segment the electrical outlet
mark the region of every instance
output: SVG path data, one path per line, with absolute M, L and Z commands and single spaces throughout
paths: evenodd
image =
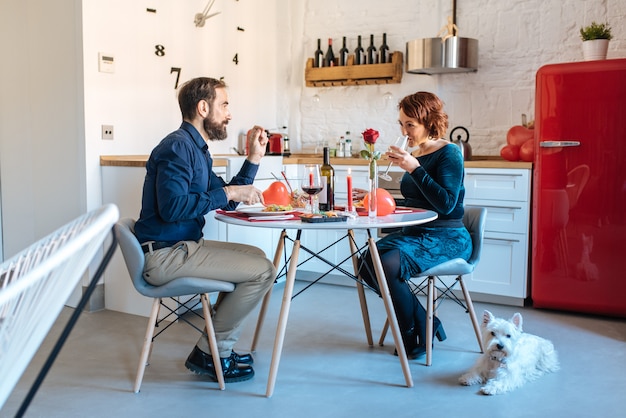
M 113 125 L 102 125 L 102 139 L 105 140 L 113 140 L 114 138 L 114 129 Z

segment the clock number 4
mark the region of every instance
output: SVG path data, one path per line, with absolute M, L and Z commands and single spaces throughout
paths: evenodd
M 236 53 L 232 60 L 237 66 L 239 61 L 238 54 L 238 53 Z

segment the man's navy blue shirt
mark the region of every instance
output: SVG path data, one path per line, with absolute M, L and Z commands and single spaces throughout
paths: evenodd
M 187 122 L 183 122 L 180 128 L 163 139 L 152 152 L 147 162 L 140 216 L 135 226 L 135 233 L 140 243 L 148 241 L 164 241 L 174 243 L 184 240 L 199 240 L 202 236 L 202 230 L 205 224 L 204 215 L 213 210 L 221 208 L 231 210 L 237 206 L 237 202 L 228 202 L 224 189 L 226 182 L 212 171 L 213 161 L 206 143 L 194 126 Z M 230 185 L 239 185 L 252 184 L 259 166 L 246 160 L 238 174 L 230 180 Z

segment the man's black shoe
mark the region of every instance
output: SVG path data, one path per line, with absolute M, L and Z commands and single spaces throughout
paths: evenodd
M 236 363 L 243 364 L 251 365 L 254 363 L 254 359 L 250 353 L 245 354 L 241 354 L 237 353 L 234 351 L 232 351 L 231 356 L 231 358 L 235 360 Z
M 217 376 L 214 365 L 212 356 L 202 351 L 196 346 L 186 360 L 185 365 L 189 370 L 196 374 L 209 376 L 212 380 L 217 381 Z M 254 375 L 254 370 L 250 365 L 238 364 L 235 360 L 232 352 L 229 358 L 220 358 L 225 383 L 230 383 L 244 381 L 251 379 Z

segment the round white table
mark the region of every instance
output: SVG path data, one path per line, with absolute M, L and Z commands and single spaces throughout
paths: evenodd
M 303 230 L 343 230 L 349 238 L 351 252 L 356 276 L 358 276 L 358 250 L 355 243 L 353 230 L 366 229 L 368 235 L 367 246 L 371 254 L 378 283 L 399 358 L 407 386 L 412 388 L 413 382 L 389 290 L 376 245 L 376 241 L 371 234 L 371 229 L 401 227 L 427 223 L 436 219 L 438 214 L 430 210 L 414 209 L 414 211 L 399 211 L 393 214 L 372 219 L 366 216 L 362 216 L 342 222 L 309 223 L 300 221 L 297 216 L 293 219 L 284 219 L 268 217 L 264 220 L 254 217 L 252 221 L 238 213 L 217 211 L 214 219 L 229 224 L 261 228 L 283 229 L 278 243 L 273 262 L 278 271 L 288 230 L 296 230 L 296 237 L 293 241 L 292 251 L 288 264 L 282 303 L 278 322 L 266 392 L 266 397 L 271 397 L 273 393 L 279 365 L 294 286 L 300 248 L 300 238 Z M 373 346 L 369 317 L 363 285 L 357 280 L 357 286 L 368 343 Z M 265 297 L 259 315 L 252 346 L 254 352 L 271 293 L 270 290 Z

